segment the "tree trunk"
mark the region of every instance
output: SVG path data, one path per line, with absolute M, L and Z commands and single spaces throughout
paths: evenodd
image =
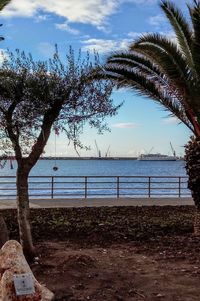
M 23 248 L 24 255 L 25 255 L 28 261 L 34 260 L 33 259 L 35 254 L 32 239 L 30 224 L 29 219 L 30 212 L 29 205 L 28 184 L 28 178 L 29 170 L 22 166 L 18 166 L 17 175 L 17 203 L 18 221 L 19 229 L 20 241 Z
M 186 146 L 185 149 L 186 155 L 185 153 L 186 165 L 186 170 L 189 178 L 188 181 L 188 187 L 191 191 L 192 196 L 196 207 L 196 210 L 194 222 L 194 234 L 196 235 L 200 235 L 200 138 L 192 138 Z
M 8 231 L 6 224 L 2 215 L 0 213 L 0 249 L 4 244 L 9 238 Z

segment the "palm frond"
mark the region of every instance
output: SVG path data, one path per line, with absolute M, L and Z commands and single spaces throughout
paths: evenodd
M 156 64 L 160 67 L 160 68 L 170 79 L 174 86 L 175 84 L 182 92 L 184 86 L 185 92 L 189 95 L 193 95 L 194 91 L 195 93 L 194 87 L 199 87 L 197 80 L 194 76 L 191 70 L 188 66 L 184 58 L 175 43 L 167 39 L 159 34 L 149 34 L 139 38 L 135 43 L 131 45 L 130 49 L 136 52 L 141 53 L 146 56 Z M 192 97 L 188 101 L 192 102 Z
M 169 73 L 169 76 L 174 79 L 181 78 L 184 82 L 188 82 L 188 74 L 189 70 L 185 60 L 178 48 L 176 44 L 159 34 L 148 34 L 141 37 L 136 40 L 134 44 L 132 44 L 130 48 L 131 50 L 144 53 L 144 55 L 148 56 L 156 63 L 160 66 L 162 66 L 165 73 Z
M 188 118 L 185 113 L 185 109 L 182 104 L 177 98 L 176 96 L 173 97 L 166 92 L 166 89 L 162 89 L 160 85 L 156 85 L 155 82 L 149 79 L 138 72 L 133 70 L 126 69 L 122 67 L 116 66 L 112 64 L 106 64 L 105 69 L 106 77 L 113 80 L 117 83 L 117 88 L 124 87 L 134 89 L 138 94 L 152 99 L 161 105 L 166 109 L 166 108 L 174 115 L 178 118 L 185 124 L 193 131 L 193 127 L 192 124 Z
M 156 65 L 150 60 L 146 57 L 140 54 L 130 51 L 128 52 L 119 52 L 112 55 L 108 58 L 107 63 L 112 63 L 122 65 L 126 67 L 138 69 L 141 73 L 145 74 L 148 76 L 160 78 L 164 78 L 165 76 L 159 68 L 160 67 Z
M 0 11 L 8 4 L 12 1 L 10 0 L 0 0 Z
M 188 5 L 188 7 L 190 14 L 193 27 L 194 35 L 193 41 L 193 45 L 192 52 L 193 58 L 198 75 L 200 78 L 200 3 L 199 1 L 195 1 L 195 5 L 192 7 Z
M 160 4 L 161 7 L 173 28 L 176 35 L 176 38 L 182 52 L 189 66 L 193 71 L 195 74 L 195 67 L 192 55 L 192 50 L 191 50 L 193 38 L 192 35 L 193 34 L 189 24 L 184 17 L 181 11 L 171 2 L 164 0 L 162 0 Z

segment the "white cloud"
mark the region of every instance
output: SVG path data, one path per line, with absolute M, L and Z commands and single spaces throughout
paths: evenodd
M 86 46 L 81 47 L 83 51 L 92 51 L 96 50 L 99 53 L 106 53 L 118 50 L 123 50 L 128 49 L 128 48 L 130 41 L 129 39 L 118 40 L 113 40 L 95 39 L 88 39 L 81 42 Z
M 91 24 L 95 26 L 99 26 L 99 30 L 108 30 L 104 27 L 100 27 L 106 24 L 106 21 L 109 16 L 116 12 L 119 7 L 124 3 L 132 3 L 136 5 L 148 4 L 151 5 L 157 3 L 157 0 L 56 0 L 58 1 L 52 0 L 12 0 L 5 8 L 1 13 L 1 17 L 35 17 L 38 13 L 38 11 L 40 15 L 47 13 L 52 13 L 65 18 L 69 22 L 75 22 L 80 23 Z
M 112 125 L 112 127 L 117 128 L 125 129 L 130 128 L 136 128 L 138 125 L 134 123 L 130 123 L 132 122 L 128 123 L 117 123 Z
M 44 12 L 53 13 L 66 19 L 70 22 L 74 22 L 90 24 L 97 26 L 101 25 L 105 22 L 107 17 L 114 13 L 120 4 L 120 1 L 110 0 L 66 0 L 68 1 L 60 0 L 55 1 L 51 0 L 16 0 L 12 0 L 10 4 L 2 11 L 1 16 L 8 17 L 18 16 L 31 17 L 35 16 L 39 12 L 43 11 Z
M 106 26 L 102 26 L 102 25 L 97 26 L 97 28 L 98 30 L 103 32 L 106 33 L 110 33 L 111 31 L 107 23 Z
M 43 15 L 37 15 L 35 18 L 35 20 L 37 23 L 45 21 L 49 19 L 49 16 L 45 14 Z
M 148 21 L 149 23 L 150 24 L 154 26 L 159 26 L 161 24 L 165 21 L 166 21 L 165 17 L 163 15 L 159 14 L 160 15 L 152 16 L 150 17 Z
M 162 122 L 165 124 L 169 124 L 167 125 L 173 124 L 177 124 L 181 121 L 179 120 L 175 117 L 167 117 L 169 118 L 165 118 Z
M 32 1 L 30 2 L 26 0 L 22 0 L 18 1 L 17 0 L 13 0 L 10 4 L 6 6 L 4 10 L 1 12 L 1 16 L 3 17 L 22 16 L 31 17 L 35 15 L 37 11 L 37 5 L 36 1 Z
M 74 35 L 78 35 L 80 32 L 77 30 L 72 28 L 72 26 L 71 28 L 67 22 L 66 22 L 59 24 L 55 24 L 55 27 L 60 30 L 68 32 Z
M 134 40 L 141 36 L 146 34 L 150 34 L 152 32 L 146 33 L 148 32 L 130 32 L 127 34 L 127 38 L 122 39 L 118 40 L 110 39 L 101 39 L 91 38 L 83 40 L 80 42 L 84 45 L 82 48 L 83 51 L 96 51 L 99 53 L 107 53 L 120 50 L 128 50 L 130 44 L 134 42 Z M 174 41 L 176 41 L 175 35 L 173 31 L 160 31 L 158 33 Z
M 122 39 L 118 40 L 110 39 L 101 39 L 91 38 L 83 40 L 80 42 L 84 45 L 82 48 L 83 51 L 92 51 L 96 50 L 99 53 L 107 53 L 120 50 L 128 50 L 129 47 L 132 42 L 133 44 L 134 39 L 136 39 L 142 35 L 148 34 L 147 32 L 130 32 L 127 34 L 127 38 Z M 158 33 L 174 41 L 176 41 L 175 35 L 173 31 L 160 31 Z M 151 32 L 148 33 L 150 34 Z

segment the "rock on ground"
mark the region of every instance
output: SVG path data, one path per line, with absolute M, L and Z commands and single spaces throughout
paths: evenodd
M 24 301 L 50 301 L 54 299 L 54 294 L 36 280 L 23 254 L 22 247 L 17 241 L 13 240 L 8 240 L 3 246 L 0 251 L 0 301 L 13 301 L 17 300 Z M 21 295 L 20 298 L 16 296 L 16 294 L 13 277 L 16 273 L 18 275 L 28 273 L 32 276 L 35 293 L 26 295 Z

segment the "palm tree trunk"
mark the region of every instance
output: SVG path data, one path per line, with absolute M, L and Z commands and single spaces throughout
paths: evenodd
M 8 231 L 6 224 L 2 215 L 0 213 L 0 249 L 4 244 L 9 238 Z
M 30 211 L 29 206 L 28 185 L 28 177 L 29 171 L 22 166 L 19 166 L 17 172 L 17 205 L 18 221 L 19 229 L 20 241 L 23 248 L 24 254 L 29 262 L 30 261 L 34 258 L 35 253 L 32 240 L 32 236 L 31 231 L 29 219 Z
M 186 146 L 185 149 L 186 156 L 185 154 L 186 164 L 186 170 L 189 178 L 188 181 L 188 187 L 191 191 L 192 196 L 196 207 L 196 210 L 194 222 L 194 234 L 196 235 L 200 235 L 200 138 L 192 138 Z

